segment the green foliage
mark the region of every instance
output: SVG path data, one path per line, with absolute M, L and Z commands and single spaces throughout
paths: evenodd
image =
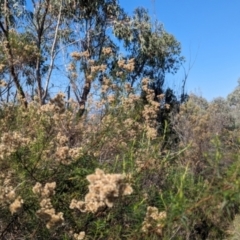
M 233 220 L 239 212 L 240 197 L 239 192 L 239 149 L 237 139 L 234 140 L 234 135 L 225 131 L 235 132 L 239 129 L 229 130 L 227 124 L 232 122 L 221 121 L 225 115 L 219 117 L 217 109 L 223 106 L 216 101 L 202 104 L 196 97 L 186 103 L 188 111 L 192 114 L 188 116 L 183 105 L 180 113 L 178 125 L 183 117 L 192 127 L 192 135 L 196 130 L 201 141 L 195 141 L 195 145 L 191 145 L 192 138 L 186 130 L 182 129 L 181 135 L 186 142 L 180 142 L 175 150 L 159 151 L 164 139 L 164 135 L 149 139 L 143 122 L 136 121 L 142 113 L 143 108 L 133 108 L 128 113 L 124 104 L 128 97 L 115 109 L 111 104 L 103 119 L 98 121 L 98 127 L 85 118 L 76 119 L 74 105 L 66 110 L 62 98 L 58 96 L 51 103 L 41 107 L 34 101 L 27 110 L 20 106 L 7 106 L 2 109 L 3 113 L 1 119 L 1 176 L 0 180 L 2 185 L 1 194 L 1 222 L 0 226 L 1 237 L 11 239 L 11 235 L 17 237 L 44 239 L 74 239 L 74 234 L 84 232 L 87 239 L 104 239 L 109 238 L 126 239 L 222 239 L 238 233 L 233 228 L 235 224 Z M 112 208 L 106 207 L 96 212 L 82 212 L 77 209 L 71 209 L 70 204 L 73 199 L 83 200 L 89 191 L 87 177 L 94 173 L 96 168 L 102 168 L 107 174 L 124 173 L 133 190 L 129 196 L 121 196 L 115 200 Z M 47 225 L 49 220 L 44 220 L 39 213 L 43 199 L 32 191 L 37 182 L 43 185 L 55 182 L 54 195 L 48 195 L 56 215 L 63 212 L 63 222 L 48 229 Z M 202 127 L 214 131 L 207 134 L 195 127 L 196 120 L 200 121 Z M 14 208 L 15 199 L 24 200 L 20 208 Z M 78 155 L 69 155 L 74 150 L 78 146 Z M 228 142 L 230 138 L 236 142 L 230 147 Z M 215 126 L 219 130 L 218 135 L 214 137 Z M 193 155 L 195 147 L 198 151 L 198 157 Z M 209 147 L 200 149 L 199 145 Z M 188 139 L 183 135 L 188 133 Z M 67 148 L 68 154 L 64 152 Z
M 165 73 L 176 73 L 183 60 L 180 54 L 180 45 L 173 36 L 167 33 L 161 24 L 152 25 L 151 20 L 146 10 L 138 8 L 132 18 L 128 17 L 115 0 L 89 1 L 72 1 L 50 1 L 34 2 L 34 11 L 21 15 L 22 2 L 8 1 L 8 11 L 1 6 L 0 25 L 0 65 L 1 77 L 8 77 L 7 85 L 1 80 L 1 87 L 6 87 L 1 93 L 2 104 L 0 111 L 0 239 L 175 239 L 236 239 L 238 235 L 237 225 L 239 220 L 240 188 L 240 176 L 238 106 L 238 88 L 226 99 L 218 98 L 211 102 L 197 96 L 178 98 L 171 88 L 163 89 Z M 70 89 L 66 100 L 64 94 L 59 93 L 54 97 L 47 95 L 52 72 L 57 64 L 54 60 L 62 50 L 66 51 L 69 65 L 67 71 L 68 81 L 76 100 L 70 100 Z M 108 31 L 110 27 L 118 39 L 122 41 L 126 52 L 126 56 L 120 56 L 117 42 L 113 40 L 113 34 Z M 20 96 L 13 99 L 9 96 L 14 83 Z M 24 79 L 29 80 L 30 92 L 24 83 Z M 14 21 L 19 14 L 23 17 L 19 23 Z M 46 78 L 46 86 L 43 90 L 43 77 Z M 26 98 L 26 91 L 30 97 Z

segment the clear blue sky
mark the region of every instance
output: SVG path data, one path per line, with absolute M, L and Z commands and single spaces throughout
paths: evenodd
M 119 0 L 120 4 L 130 15 L 136 7 L 141 6 L 147 8 L 152 17 L 162 22 L 167 32 L 173 34 L 182 46 L 182 53 L 186 60 L 185 66 L 187 70 L 189 65 L 193 65 L 191 70 L 190 70 L 186 88 L 188 92 L 196 93 L 210 100 L 219 96 L 226 97 L 238 85 L 237 81 L 240 76 L 240 0 L 233 0 L 229 1 L 225 0 L 140 0 L 136 1 L 132 0 Z M 180 71 L 176 76 L 170 76 L 167 78 L 170 85 L 178 87 L 183 76 L 183 72 Z

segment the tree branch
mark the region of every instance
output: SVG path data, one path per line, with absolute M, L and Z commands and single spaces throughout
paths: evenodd
M 48 88 L 50 80 L 51 75 L 52 73 L 54 61 L 56 55 L 55 54 L 55 49 L 57 41 L 58 33 L 58 31 L 60 24 L 62 9 L 62 3 L 60 6 L 58 18 L 57 24 L 56 28 L 53 42 L 51 50 L 50 59 L 51 57 L 50 64 L 50 65 L 46 81 L 45 89 L 44 90 L 44 94 L 42 98 L 42 102 L 44 103 L 48 93 Z
M 44 29 L 44 26 L 45 22 L 49 7 L 50 1 L 51 0 L 47 0 L 46 3 L 45 10 L 41 19 L 42 20 L 36 19 L 38 20 L 37 24 L 39 28 L 37 29 L 38 41 L 37 46 L 40 53 L 41 47 L 42 37 Z M 41 105 L 43 102 L 42 90 L 42 86 L 41 71 L 40 73 L 41 67 L 40 57 L 41 59 L 40 55 L 37 59 L 36 68 L 36 76 L 38 88 L 38 97 Z M 39 11 L 38 12 L 39 14 Z
M 9 29 L 9 22 L 6 18 L 6 15 L 5 18 L 5 22 L 6 26 L 4 29 L 4 25 L 3 27 L 2 22 L 0 22 L 0 27 L 2 30 L 5 36 L 6 42 L 6 47 L 8 58 L 9 67 L 11 76 L 12 76 L 15 86 L 16 84 L 17 91 L 22 99 L 23 103 L 23 104 L 27 109 L 27 104 L 28 106 L 25 96 L 25 94 L 18 78 L 17 74 L 15 70 L 14 63 L 14 59 L 11 46 L 10 44 Z M 6 11 L 10 12 L 9 7 L 7 4 L 7 1 L 5 1 L 5 11 Z

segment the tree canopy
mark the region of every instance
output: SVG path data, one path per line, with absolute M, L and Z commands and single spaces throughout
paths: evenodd
M 149 87 L 154 88 L 157 95 L 164 93 L 163 85 L 166 73 L 176 73 L 183 60 L 180 43 L 176 40 L 174 36 L 166 32 L 162 25 L 158 22 L 153 24 L 147 10 L 142 8 L 137 8 L 132 16 L 126 14 L 124 10 L 116 0 L 75 1 L 35 0 L 31 1 L 1 0 L 0 17 L 0 36 L 1 40 L 0 49 L 0 76 L 5 85 L 1 89 L 1 101 L 12 101 L 18 95 L 26 105 L 36 96 L 42 105 L 50 99 L 52 94 L 50 90 L 51 86 L 61 85 L 62 90 L 69 86 L 69 91 L 78 101 L 80 108 L 84 109 L 89 95 L 92 91 L 93 83 L 100 84 L 104 78 L 109 78 L 117 84 L 122 81 L 128 82 L 135 90 L 143 78 L 150 78 Z M 124 63 L 132 61 L 131 68 L 121 69 Z M 103 66 L 92 73 L 93 66 Z M 55 79 L 61 74 L 61 82 Z

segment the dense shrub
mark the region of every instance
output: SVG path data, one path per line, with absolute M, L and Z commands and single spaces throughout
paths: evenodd
M 103 105 L 107 103 L 107 107 L 100 116 L 98 111 L 91 111 L 80 118 L 77 115 L 77 106 L 74 101 L 66 102 L 63 94 L 59 94 L 48 104 L 41 106 L 36 102 L 32 101 L 27 109 L 17 105 L 4 105 L 0 128 L 1 139 L 0 146 L 1 188 L 0 194 L 1 210 L 1 220 L 0 227 L 2 239 L 85 239 L 109 239 L 114 238 L 127 239 L 222 239 L 234 232 L 231 227 L 231 222 L 239 211 L 239 151 L 237 134 L 238 128 L 232 128 L 233 120 L 230 115 L 224 114 L 222 101 L 207 102 L 193 95 L 186 104 L 182 105 L 179 114 L 172 119 L 180 140 L 179 145 L 172 150 L 160 151 L 165 136 L 157 134 L 156 120 L 154 116 L 159 109 L 151 97 L 153 93 L 145 87 L 147 83 L 147 78 L 142 85 L 148 93 L 148 102 L 143 105 L 139 97 L 133 93 L 122 95 L 117 103 L 104 99 Z

